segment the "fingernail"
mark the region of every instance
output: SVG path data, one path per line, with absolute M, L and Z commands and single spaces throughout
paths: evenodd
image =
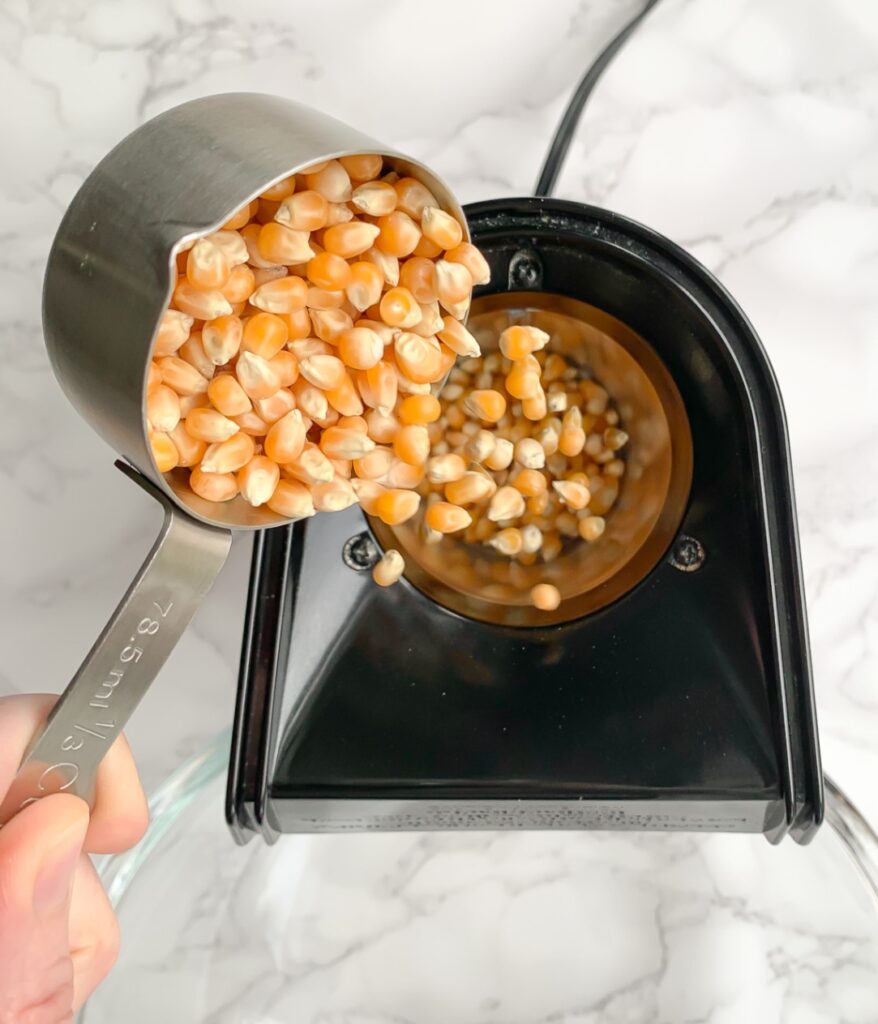
M 78 823 L 66 830 L 58 842 L 45 854 L 36 878 L 33 899 L 35 909 L 40 912 L 48 912 L 63 904 L 68 898 L 74 873 L 82 847 L 84 836 L 84 828 Z

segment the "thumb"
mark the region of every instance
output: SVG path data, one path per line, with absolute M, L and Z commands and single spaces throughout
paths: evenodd
M 73 988 L 73 967 L 69 951 L 68 921 L 72 882 L 88 826 L 88 806 L 76 796 L 55 793 L 25 807 L 0 830 L 0 1022 L 39 1024 L 57 1024 L 72 1020 Z

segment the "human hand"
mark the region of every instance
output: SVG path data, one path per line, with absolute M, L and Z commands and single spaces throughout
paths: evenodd
M 127 742 L 121 735 L 113 744 L 98 771 L 95 803 L 90 815 L 88 805 L 78 797 L 63 793 L 46 796 L 22 810 L 0 830 L 0 1024 L 62 1024 L 69 1021 L 114 964 L 119 943 L 116 918 L 87 853 L 120 853 L 141 839 L 147 824 L 147 805 Z M 47 695 L 17 695 L 0 698 L 0 795 L 5 793 L 16 773 L 25 750 L 57 699 Z

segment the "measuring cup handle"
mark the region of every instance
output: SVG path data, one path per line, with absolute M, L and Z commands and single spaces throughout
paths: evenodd
M 28 804 L 50 793 L 67 791 L 92 802 L 97 767 L 128 720 L 176 644 L 226 560 L 231 544 L 231 531 L 202 524 L 178 511 L 165 494 L 125 463 L 115 464 L 164 507 L 165 517 L 161 532 L 123 599 L 31 745 L 0 807 L 0 826 Z

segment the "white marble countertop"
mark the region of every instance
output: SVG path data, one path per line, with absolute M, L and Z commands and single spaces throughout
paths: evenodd
M 158 513 L 112 466 L 113 453 L 76 417 L 51 374 L 41 339 L 39 298 L 46 253 L 64 208 L 87 173 L 108 149 L 143 120 L 189 97 L 228 90 L 274 91 L 317 106 L 436 167 L 465 201 L 530 192 L 548 140 L 575 80 L 605 39 L 639 4 L 630 0 L 556 0 L 540 9 L 528 0 L 447 0 L 443 3 L 266 0 L 7 0 L 0 9 L 0 321 L 0 472 L 3 478 L 0 601 L 0 692 L 62 689 L 93 641 L 152 540 Z M 789 416 L 825 766 L 875 822 L 878 816 L 878 343 L 878 6 L 872 0 L 663 0 L 605 76 L 578 131 L 557 195 L 596 203 L 643 221 L 689 249 L 731 289 L 760 334 L 780 380 Z M 146 785 L 151 787 L 231 720 L 250 546 L 244 539 L 128 730 Z

